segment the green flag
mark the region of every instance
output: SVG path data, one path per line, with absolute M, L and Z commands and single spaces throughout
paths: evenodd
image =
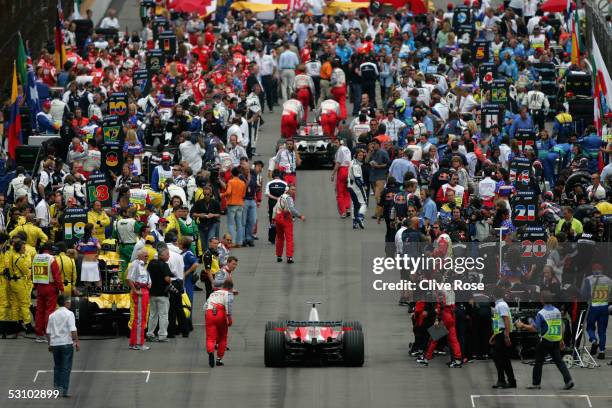
M 27 56 L 23 40 L 20 34 L 18 36 L 17 63 L 17 71 L 20 82 L 22 86 L 27 86 Z

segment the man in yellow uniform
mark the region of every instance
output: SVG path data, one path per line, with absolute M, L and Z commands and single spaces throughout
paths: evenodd
M 6 273 L 8 265 L 6 262 L 8 253 L 8 248 L 7 236 L 3 233 L 0 237 L 0 325 L 3 325 L 2 330 L 3 339 L 6 335 L 4 329 L 4 321 L 10 320 L 9 316 L 8 289 L 9 281 Z
M 28 214 L 26 217 L 26 223 L 17 227 L 10 232 L 9 237 L 12 238 L 16 236 L 19 232 L 23 231 L 26 235 L 26 243 L 32 247 L 36 248 L 38 244 L 43 244 L 48 241 L 48 237 L 35 223 L 35 214 Z
M 123 281 L 125 281 L 128 263 L 130 262 L 134 247 L 137 241 L 139 232 L 142 226 L 141 222 L 137 220 L 136 209 L 137 208 L 131 207 L 127 210 L 127 218 L 121 219 L 115 222 L 114 227 L 114 233 L 116 236 L 118 243 L 118 252 L 122 261 L 121 268 L 122 266 L 122 272 L 121 276 Z
M 26 331 L 32 331 L 30 307 L 31 301 L 31 276 L 30 277 L 32 260 L 26 253 L 26 247 L 24 242 L 17 240 L 13 245 L 13 249 L 9 253 L 8 262 L 9 260 L 9 305 L 11 309 L 12 319 L 21 322 Z
M 63 294 L 69 297 L 77 294 L 75 292 L 76 290 L 75 286 L 77 279 L 77 271 L 75 261 L 77 254 L 75 249 L 66 250 L 66 246 L 64 242 L 61 242 L 57 244 L 59 254 L 55 258 L 61 273 L 64 286 L 64 290 Z
M 111 221 L 109 217 L 103 209 L 100 201 L 95 201 L 92 209 L 88 213 L 88 223 L 94 224 L 94 230 L 93 235 L 101 244 L 106 238 L 105 232 L 105 228 L 109 225 Z

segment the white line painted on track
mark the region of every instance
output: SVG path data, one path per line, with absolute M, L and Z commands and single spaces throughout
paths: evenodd
M 100 374 L 98 373 L 107 374 L 146 374 L 145 383 L 149 382 L 151 374 L 164 374 L 169 375 L 192 374 L 208 374 L 208 371 L 163 371 L 141 370 L 72 370 L 71 373 L 89 373 Z M 40 374 L 47 373 L 52 373 L 54 370 L 37 370 L 33 380 L 34 384 L 36 382 Z
M 554 398 L 585 398 L 589 407 L 592 408 L 592 404 L 589 395 L 560 395 L 552 394 L 548 395 L 528 394 L 485 394 L 483 395 L 472 395 L 470 396 L 472 408 L 476 408 L 475 399 L 477 398 L 490 397 L 488 398 L 509 397 L 520 397 L 531 398 L 535 397 Z M 608 396 L 600 396 L 597 398 L 605 398 Z

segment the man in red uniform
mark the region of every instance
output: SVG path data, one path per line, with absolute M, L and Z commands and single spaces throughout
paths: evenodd
M 227 339 L 228 329 L 232 324 L 233 287 L 234 287 L 232 279 L 226 279 L 220 289 L 211 293 L 206 303 L 205 321 L 206 333 L 206 348 L 209 358 L 209 363 L 210 367 L 219 366 L 224 366 L 222 359 L 225 353 L 227 346 Z M 218 345 L 217 358 L 215 362 L 215 345 Z
M 337 150 L 334 161 L 335 162 L 333 171 L 331 177 L 332 182 L 336 181 L 336 197 L 339 214 L 343 219 L 350 215 L 351 199 L 348 190 L 348 173 L 352 159 L 350 150 L 342 143 L 338 139 L 334 139 L 333 143 Z
M 283 103 L 283 109 L 281 121 L 281 138 L 292 138 L 297 134 L 297 130 L 299 126 L 300 121 L 303 116 L 303 108 L 301 103 L 296 97 L 295 92 L 291 97 L 291 98 Z
M 131 297 L 134 304 L 134 319 L 132 323 L 130 336 L 129 347 L 132 350 L 141 350 L 145 351 L 149 349 L 145 344 L 145 331 L 147 323 L 148 308 L 149 302 L 149 290 L 152 284 L 150 276 L 146 268 L 148 257 L 148 250 L 142 249 L 137 252 L 137 259 L 132 262 L 128 271 L 127 280 L 131 290 Z
M 276 229 L 276 250 L 277 262 L 282 262 L 283 249 L 286 241 L 286 249 L 287 263 L 294 263 L 293 258 L 294 247 L 293 236 L 293 216 L 297 217 L 305 222 L 305 217 L 298 212 L 294 205 L 293 197 L 295 196 L 296 189 L 295 185 L 290 185 L 287 192 L 280 196 L 273 210 Z
M 296 69 L 296 74 L 293 85 L 293 89 L 295 89 L 297 99 L 301 102 L 303 109 L 303 120 L 307 122 L 308 116 L 308 110 L 310 106 L 314 107 L 313 100 L 314 102 L 315 90 L 314 83 L 311 77 L 305 73 L 305 66 L 301 63 Z
M 441 321 L 448 332 L 447 337 L 447 341 L 454 360 L 447 364 L 451 368 L 460 368 L 462 365 L 460 345 L 457 338 L 455 315 L 455 294 L 453 290 L 442 290 L 438 292 L 438 303 L 436 307 L 436 315 L 435 326 L 438 327 Z M 433 357 L 433 353 L 437 345 L 437 340 L 431 339 L 424 355 L 416 360 L 419 364 L 426 366 Z M 443 279 L 437 279 L 439 282 Z
M 32 277 L 37 293 L 37 302 L 35 320 L 36 325 L 35 329 L 36 335 L 36 342 L 43 343 L 47 341 L 45 336 L 49 315 L 54 312 L 57 306 L 57 296 L 64 291 L 63 281 L 59 267 L 52 253 L 52 245 L 48 243 L 43 246 L 40 254 L 37 254 L 32 261 Z
M 319 119 L 324 135 L 325 135 L 335 140 L 336 135 L 336 131 L 339 120 L 341 113 L 340 108 L 340 104 L 336 101 L 332 99 L 328 99 L 321 102 L 319 109 L 320 113 L 320 117 Z

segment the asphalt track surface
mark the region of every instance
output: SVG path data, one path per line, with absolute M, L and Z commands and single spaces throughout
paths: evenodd
M 460 369 L 448 369 L 444 364 L 449 357 L 438 357 L 426 368 L 418 367 L 408 355 L 408 344 L 413 338 L 406 308 L 398 307 L 396 295 L 389 295 L 388 301 L 373 303 L 362 302 L 361 245 L 382 241 L 384 228 L 368 218 L 365 231 L 352 229 L 350 220 L 340 219 L 336 210 L 334 192 L 329 170 L 308 169 L 298 172 L 298 190 L 297 207 L 306 217 L 306 223 L 295 222 L 296 264 L 277 263 L 272 245 L 266 241 L 267 218 L 263 205 L 258 212 L 260 231 L 256 247 L 234 250 L 240 261 L 234 280 L 240 293 L 235 302 L 234 326 L 230 329 L 229 347 L 224 367 L 209 368 L 204 350 L 203 292 L 196 292 L 195 330 L 188 339 L 173 339 L 167 344 L 152 343 L 148 352 L 129 351 L 127 338 L 82 341 L 82 350 L 75 355 L 71 385 L 72 398 L 68 400 L 8 400 L 8 390 L 48 389 L 52 387 L 52 359 L 45 345 L 26 339 L 0 341 L 0 407 L 190 407 L 210 406 L 267 408 L 274 407 L 310 408 L 317 407 L 529 407 L 590 407 L 612 407 L 612 367 L 606 366 L 591 370 L 571 369 L 578 387 L 570 392 L 560 392 L 561 377 L 552 366 L 545 366 L 541 392 L 525 391 L 531 377 L 531 367 L 514 361 L 520 388 L 514 392 L 491 390 L 496 373 L 492 361 L 472 363 Z M 263 362 L 264 324 L 270 319 L 307 319 L 307 300 L 321 301 L 319 312 L 322 319 L 354 319 L 363 322 L 366 342 L 366 362 L 363 368 L 324 367 L 265 368 Z M 266 160 L 272 154 L 280 126 L 280 113 L 266 114 L 258 149 Z

